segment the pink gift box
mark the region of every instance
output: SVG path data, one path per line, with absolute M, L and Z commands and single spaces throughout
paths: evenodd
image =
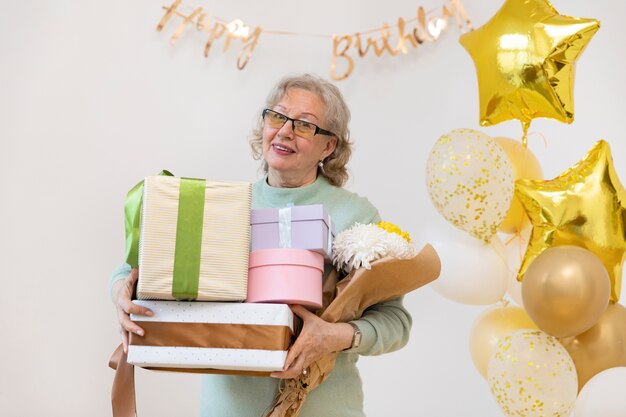
M 251 251 L 264 249 L 291 248 L 307 249 L 322 254 L 327 260 L 331 260 L 332 239 L 335 232 L 329 215 L 322 204 L 317 205 L 308 205 L 280 208 L 252 209 L 251 214 Z
M 251 252 L 249 258 L 248 293 L 247 302 L 261 302 L 291 304 L 298 304 L 317 309 L 322 307 L 322 279 L 324 267 L 324 257 L 318 253 L 302 249 L 286 248 L 266 249 Z

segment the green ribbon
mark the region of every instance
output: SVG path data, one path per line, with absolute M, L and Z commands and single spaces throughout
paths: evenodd
M 181 178 L 179 197 L 173 277 L 172 296 L 178 300 L 192 300 L 197 298 L 199 281 L 201 248 L 206 184 L 205 180 L 199 179 Z
M 178 300 L 192 300 L 197 298 L 199 281 L 200 262 L 206 181 L 201 179 L 181 178 L 179 194 L 179 204 L 177 222 L 174 262 L 172 296 Z M 126 256 L 126 262 L 134 268 L 138 267 L 139 238 L 141 225 L 142 200 L 144 184 L 143 179 L 128 192 L 125 202 Z M 174 176 L 169 171 L 163 170 L 157 175 Z
M 142 200 L 144 181 L 142 180 L 127 193 L 124 209 L 125 215 L 126 252 L 126 257 L 125 261 L 134 268 L 138 268 L 138 254 L 142 204 Z M 173 176 L 173 174 L 166 170 L 162 170 L 158 175 Z

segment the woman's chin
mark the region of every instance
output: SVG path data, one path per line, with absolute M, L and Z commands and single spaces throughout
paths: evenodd
M 290 161 L 278 160 L 270 160 L 272 161 L 268 161 L 268 170 L 280 175 L 283 174 L 287 174 L 294 169 L 293 168 L 292 164 L 288 162 Z

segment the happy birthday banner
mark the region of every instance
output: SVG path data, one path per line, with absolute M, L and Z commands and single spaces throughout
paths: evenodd
M 427 11 L 421 6 L 417 7 L 417 16 L 407 20 L 400 16 L 394 26 L 384 23 L 381 27 L 352 34 L 338 35 L 319 35 L 271 30 L 264 30 L 258 25 L 252 29 L 238 18 L 229 22 L 209 14 L 202 7 L 192 8 L 182 5 L 182 0 L 175 0 L 171 7 L 164 6 L 165 13 L 157 26 L 157 31 L 162 31 L 166 25 L 176 17 L 179 23 L 170 39 L 170 45 L 175 44 L 187 28 L 195 28 L 197 32 L 207 34 L 208 38 L 204 48 L 204 55 L 207 59 L 211 48 L 216 41 L 223 39 L 223 52 L 227 51 L 233 42 L 237 41 L 242 45 L 237 60 L 237 68 L 242 71 L 249 62 L 262 33 L 274 35 L 309 36 L 332 39 L 332 53 L 330 65 L 330 78 L 334 80 L 342 80 L 348 77 L 354 69 L 356 56 L 361 58 L 373 54 L 379 58 L 386 53 L 394 57 L 401 53 L 405 55 L 427 42 L 435 42 L 449 26 L 447 21 L 454 18 L 459 29 L 464 33 L 473 29 L 471 22 L 460 0 L 446 0 L 440 8 Z M 182 6 L 191 11 L 185 14 L 180 11 Z

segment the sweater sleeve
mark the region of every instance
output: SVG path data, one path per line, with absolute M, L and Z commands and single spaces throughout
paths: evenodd
M 351 322 L 357 325 L 362 335 L 361 342 L 358 348 L 346 350 L 346 352 L 354 352 L 365 356 L 378 355 L 398 350 L 407 344 L 412 324 L 412 317 L 403 304 L 403 296 L 389 301 L 376 304 L 366 309 L 361 318 Z M 370 206 L 369 210 L 364 212 L 360 221 L 364 223 L 377 223 L 382 220 L 377 210 L 368 201 L 365 207 Z
M 358 348 L 348 350 L 345 352 L 353 352 L 368 356 L 373 355 L 378 355 L 400 349 L 407 344 L 412 324 L 412 318 L 410 314 L 403 306 L 403 296 L 392 300 L 374 305 L 367 309 L 360 319 L 352 321 L 360 330 L 362 334 L 361 343 Z
M 109 282 L 109 294 L 111 297 L 112 286 L 118 281 L 125 279 L 130 273 L 132 268 L 129 264 L 123 263 L 114 269 L 111 275 Z

